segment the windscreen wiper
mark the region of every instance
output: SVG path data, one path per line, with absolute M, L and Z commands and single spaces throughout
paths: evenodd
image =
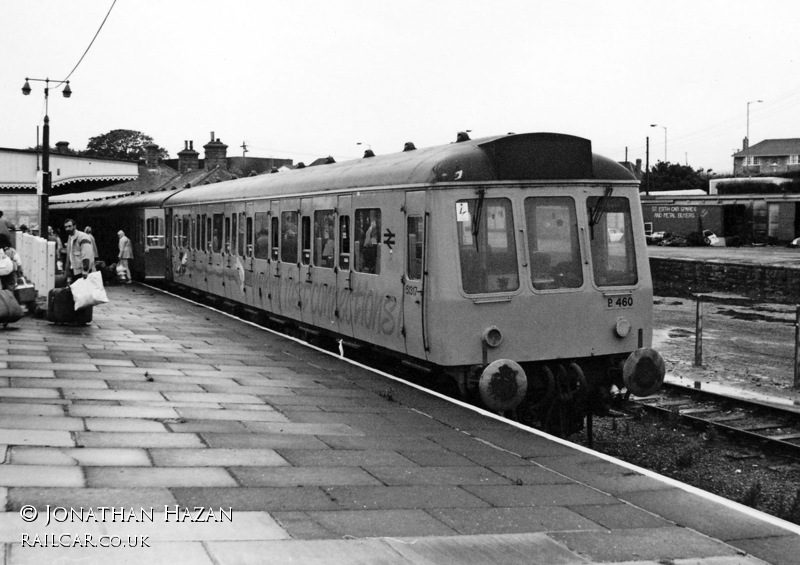
M 589 223 L 591 239 L 594 239 L 594 227 L 600 218 L 605 209 L 608 199 L 611 195 L 613 190 L 612 186 L 607 187 L 603 196 L 598 201 L 595 207 L 592 209 L 591 216 Z

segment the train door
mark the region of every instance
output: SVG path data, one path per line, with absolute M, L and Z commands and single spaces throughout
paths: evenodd
M 351 282 L 352 294 L 350 302 L 354 335 L 358 339 L 397 351 L 405 351 L 405 345 L 401 333 L 401 319 L 400 302 L 403 289 L 401 282 L 404 264 L 403 251 L 406 245 L 397 239 L 397 234 L 403 234 L 403 212 L 404 196 L 402 192 L 380 192 L 376 193 L 363 193 L 353 198 L 352 233 L 353 260 Z
M 273 280 L 270 271 L 270 231 L 271 215 L 268 201 L 260 201 L 256 203 L 248 203 L 248 217 L 252 219 L 252 233 L 249 237 L 253 243 L 251 262 L 253 274 L 253 305 L 263 310 L 272 311 L 270 292 Z
M 239 212 L 239 217 L 237 239 L 237 252 L 243 267 L 245 303 L 252 307 L 257 306 L 257 286 L 254 265 L 254 253 L 253 236 L 255 202 L 246 202 L 242 211 Z
M 159 208 L 147 208 L 144 210 L 145 226 L 144 251 L 144 276 L 147 278 L 164 278 L 168 269 L 167 260 L 167 245 L 165 234 L 165 214 L 163 209 Z
M 225 206 L 226 213 L 225 220 L 226 254 L 226 295 L 234 301 L 241 304 L 245 303 L 245 273 L 243 259 L 240 254 L 239 246 L 244 244 L 243 237 L 240 243 L 239 228 L 240 210 L 244 209 L 243 204 L 236 203 Z
M 335 196 L 311 198 L 301 201 L 302 216 L 301 223 L 301 263 L 302 297 L 303 321 L 327 331 L 336 331 L 335 305 L 336 295 L 336 276 L 334 272 L 335 250 Z
M 300 212 L 300 199 L 288 199 L 280 202 L 279 241 L 280 293 L 280 306 L 283 316 L 298 320 L 302 319 L 301 311 L 302 305 L 302 295 L 300 291 L 300 229 L 301 225 Z
M 209 214 L 207 217 L 207 242 L 209 250 L 206 276 L 208 288 L 208 292 L 216 296 L 225 297 L 225 290 L 223 284 L 223 259 L 223 239 L 224 217 L 224 210 L 222 206 L 209 207 Z
M 406 192 L 405 201 L 405 235 L 406 239 L 405 270 L 403 277 L 402 309 L 403 313 L 402 323 L 405 337 L 406 352 L 414 358 L 426 359 L 427 341 L 425 321 L 427 296 L 425 291 L 427 235 L 427 217 L 425 213 L 425 191 Z
M 336 253 L 334 273 L 335 277 L 335 305 L 334 316 L 338 324 L 338 331 L 341 335 L 353 336 L 352 313 L 350 309 L 350 302 L 353 294 L 351 285 L 352 277 L 352 196 L 348 195 L 338 196 L 336 208 L 337 223 L 336 228 Z

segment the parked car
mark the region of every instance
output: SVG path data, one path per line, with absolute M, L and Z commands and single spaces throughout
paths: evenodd
M 671 233 L 663 231 L 659 231 L 657 232 L 653 232 L 652 234 L 646 235 L 646 241 L 648 245 L 656 245 L 668 237 L 672 235 Z
M 787 247 L 797 248 L 800 247 L 800 238 L 796 238 L 786 245 L 788 246 Z
M 709 245 L 713 246 L 719 244 L 719 239 L 712 230 L 703 230 L 703 237 L 704 235 L 703 241 L 705 245 Z
M 663 246 L 685 246 L 689 245 L 687 238 L 679 235 L 670 234 L 670 235 L 657 244 Z

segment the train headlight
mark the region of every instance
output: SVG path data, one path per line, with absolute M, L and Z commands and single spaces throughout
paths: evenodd
M 631 330 L 631 323 L 627 319 L 623 317 L 619 317 L 616 322 L 615 327 L 615 332 L 619 337 L 623 338 L 628 336 Z
M 650 348 L 640 348 L 629 355 L 623 367 L 623 379 L 626 387 L 633 395 L 642 397 L 654 394 L 663 384 L 665 373 L 665 362 L 659 353 Z
M 501 333 L 499 329 L 495 326 L 490 327 L 485 329 L 482 336 L 483 341 L 490 347 L 498 347 L 502 342 L 503 338 Z

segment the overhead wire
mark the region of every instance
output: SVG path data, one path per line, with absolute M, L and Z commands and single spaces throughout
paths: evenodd
M 67 76 L 66 78 L 59 82 L 56 86 L 58 86 L 68 81 L 80 65 L 86 56 L 93 45 L 98 36 L 100 32 L 103 28 L 109 16 L 115 5 L 117 0 L 113 0 L 111 5 L 107 13 L 90 43 L 79 60 Z

